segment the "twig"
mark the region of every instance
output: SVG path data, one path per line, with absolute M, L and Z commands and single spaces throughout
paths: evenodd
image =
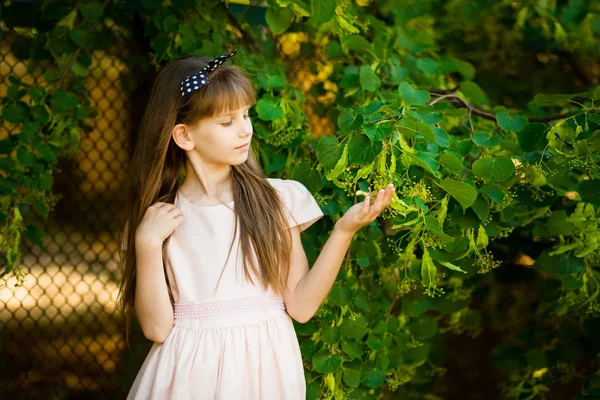
M 238 29 L 242 36 L 244 42 L 248 50 L 257 52 L 256 44 L 248 33 L 243 29 L 239 23 L 235 18 L 231 12 L 231 11 L 224 2 L 220 2 L 220 4 L 223 8 L 226 13 L 230 23 Z
M 471 113 L 479 116 L 486 119 L 491 120 L 496 122 L 496 115 L 486 112 L 470 105 L 466 101 L 455 94 L 446 94 L 435 99 L 430 102 L 429 105 L 432 105 L 441 100 L 445 99 L 449 99 L 449 102 L 457 108 L 467 108 Z M 542 117 L 527 117 L 529 122 L 547 122 L 555 120 L 562 119 L 569 117 L 572 113 L 564 113 Z
M 59 81 L 55 86 L 54 90 L 57 90 L 63 83 L 67 75 L 71 69 L 76 59 L 80 53 L 82 48 L 80 46 L 74 53 L 67 68 Z
M 472 161 L 469 166 L 465 171 L 462 177 L 461 176 L 461 181 L 465 181 L 463 180 L 467 177 L 466 176 L 471 169 L 474 163 L 475 162 L 479 159 L 486 149 L 482 148 L 478 156 L 474 159 Z

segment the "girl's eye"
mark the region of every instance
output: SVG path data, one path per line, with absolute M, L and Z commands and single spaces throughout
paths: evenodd
M 221 123 L 222 126 L 227 127 L 231 125 L 232 123 L 232 121 L 231 121 L 227 123 Z M 250 116 L 248 115 L 250 114 L 248 114 L 244 115 L 245 118 Z

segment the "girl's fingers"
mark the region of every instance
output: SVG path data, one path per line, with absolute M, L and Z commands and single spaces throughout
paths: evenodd
M 371 199 L 371 195 L 367 195 L 364 200 L 363 202 L 361 211 L 363 215 L 367 215 L 369 212 L 370 205 Z
M 381 189 L 378 193 L 377 198 L 374 204 L 370 211 L 376 216 L 380 214 L 390 203 L 394 193 L 393 186 L 388 185 L 385 189 Z
M 376 210 L 378 213 L 382 210 L 384 206 L 385 196 L 386 193 L 385 190 L 381 189 L 382 190 L 379 190 L 376 202 L 375 212 Z

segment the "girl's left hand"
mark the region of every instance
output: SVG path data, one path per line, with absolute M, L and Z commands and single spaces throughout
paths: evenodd
M 335 229 L 352 234 L 356 233 L 359 229 L 375 220 L 380 213 L 390 204 L 395 191 L 393 184 L 391 182 L 385 189 L 381 189 L 378 193 L 375 202 L 371 204 L 371 194 L 367 195 L 363 202 L 358 203 L 352 206 L 335 224 Z

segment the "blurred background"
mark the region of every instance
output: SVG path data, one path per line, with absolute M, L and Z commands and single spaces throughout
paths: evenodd
M 54 181 L 55 207 L 48 219 L 36 222 L 46 233 L 44 250 L 25 241 L 22 248 L 23 284 L 15 287 L 18 278 L 10 277 L 0 289 L 0 398 L 37 399 L 91 399 L 124 398 L 151 344 L 135 324 L 131 349 L 124 345 L 124 320 L 114 311 L 119 282 L 117 230 L 124 174 L 151 84 L 156 73 L 149 56 L 152 38 L 145 35 L 144 23 L 136 12 L 142 7 L 139 1 L 125 1 L 122 5 L 128 27 L 105 20 L 114 34 L 109 47 L 92 52 L 90 72 L 84 79 L 91 104 L 98 114 L 88 121 L 89 130 L 82 135 L 80 152 L 75 158 L 61 161 Z M 557 50 L 544 39 L 542 30 L 521 35 L 512 29 L 521 17 L 517 7 L 510 13 L 512 2 L 448 2 L 443 8 L 440 2 L 431 1 L 425 11 L 436 15 L 435 35 L 440 47 L 476 66 L 478 87 L 471 87 L 469 93 L 478 105 L 499 104 L 509 107 L 521 107 L 537 93 L 572 93 L 585 90 L 600 83 L 600 43 L 581 40 L 570 49 Z M 45 64 L 42 56 L 35 70 L 28 69 L 31 43 L 38 31 L 42 1 L 3 1 L 1 26 L 0 97 L 6 96 L 9 74 L 30 85 L 41 82 L 43 73 L 53 68 L 53 64 Z M 299 62 L 296 71 L 297 84 L 317 102 L 331 103 L 333 89 L 326 83 L 327 67 L 312 68 Z M 560 17 L 572 22 L 576 36 L 585 12 L 596 11 L 584 24 L 594 33 L 600 32 L 600 6 L 596 1 L 555 1 L 562 5 Z M 257 26 L 265 26 L 265 5 L 247 6 L 231 0 L 228 6 L 233 15 Z M 282 52 L 292 61 L 301 54 L 308 39 L 303 32 L 291 32 L 281 40 Z M 322 135 L 333 131 L 328 116 L 307 110 L 311 125 Z M 529 272 L 509 266 L 499 275 L 507 280 L 519 280 Z M 456 363 L 454 371 L 480 361 L 475 353 Z M 0 136 L 4 139 L 15 127 L 2 121 Z M 528 292 L 521 287 L 512 292 L 527 304 Z M 455 346 L 469 346 L 477 339 L 457 338 Z M 489 335 L 478 340 L 488 346 L 495 339 Z M 404 2 L 415 5 L 410 9 L 419 13 L 419 2 Z M 479 381 L 480 392 L 485 393 L 485 381 Z M 491 3 L 503 4 L 502 14 Z M 532 261 L 524 258 L 518 261 L 526 265 Z

